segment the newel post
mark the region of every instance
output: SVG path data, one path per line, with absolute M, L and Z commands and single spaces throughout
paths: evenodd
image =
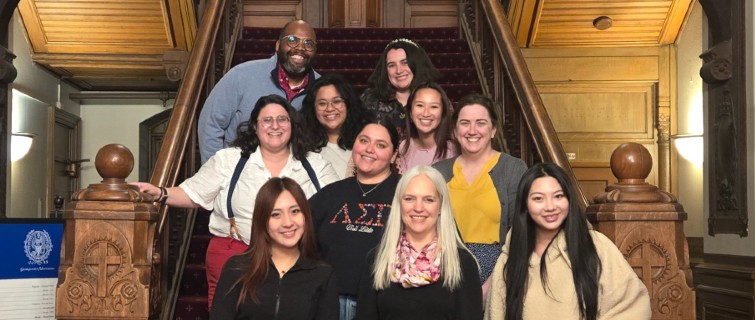
M 56 301 L 56 319 L 114 318 L 123 319 L 147 319 L 149 315 L 150 283 L 153 263 L 160 259 L 152 254 L 152 241 L 158 216 L 156 206 L 143 200 L 136 187 L 128 185 L 125 180 L 133 168 L 134 160 L 132 153 L 123 145 L 111 144 L 100 149 L 96 156 L 95 165 L 98 172 L 103 178 L 101 183 L 93 184 L 75 193 L 64 211 L 65 225 Z
M 613 153 L 610 161 L 612 172 L 618 179 L 618 183 L 607 187 L 605 192 L 596 196 L 586 210 L 588 218 L 599 231 L 612 239 L 632 267 L 647 287 L 650 295 L 653 314 L 652 319 L 695 319 L 695 294 L 693 290 L 692 277 L 688 259 L 688 248 L 683 229 L 683 221 L 688 217 L 682 206 L 678 203 L 675 196 L 645 182 L 652 168 L 652 159 L 648 150 L 640 144 L 629 143 L 620 145 Z

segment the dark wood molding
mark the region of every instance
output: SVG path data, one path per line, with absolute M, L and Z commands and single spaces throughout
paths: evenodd
M 17 71 L 13 63 L 15 55 L 8 50 L 8 27 L 11 22 L 12 17 L 19 0 L 7 0 L 0 4 L 0 106 L 0 164 L 0 177 L 7 177 L 8 175 L 6 163 L 9 161 L 9 147 L 8 143 L 10 118 L 10 109 L 8 106 L 8 100 L 10 84 L 14 81 L 17 75 Z M 7 183 L 6 179 L 0 179 L 0 218 L 5 218 L 6 198 Z
M 747 320 L 755 318 L 755 257 L 736 256 L 732 255 L 704 254 L 705 261 L 693 267 L 694 280 L 697 297 L 697 313 L 700 319 L 736 319 Z
M 695 264 L 703 261 L 704 251 L 704 237 L 687 237 L 688 248 L 690 261 L 690 265 Z
M 327 26 L 333 28 L 341 28 L 345 27 L 345 23 L 344 19 L 346 15 L 345 1 L 341 0 L 329 0 L 328 3 L 329 10 L 328 15 L 328 22 Z
M 381 23 L 382 19 L 381 15 L 382 1 L 380 0 L 366 0 L 366 27 L 371 28 L 377 28 L 381 27 Z
M 709 33 L 709 48 L 699 56 L 704 60 L 700 74 L 705 83 L 704 92 L 704 109 L 707 113 L 705 128 L 708 138 L 707 142 L 711 149 L 705 160 L 710 166 L 706 171 L 709 194 L 709 207 L 708 230 L 709 235 L 724 234 L 736 234 L 744 238 L 748 235 L 747 176 L 747 107 L 746 63 L 745 0 L 699 0 L 708 19 Z
M 755 257 L 751 256 L 745 256 L 724 254 L 720 254 L 704 253 L 702 256 L 704 263 L 713 264 L 718 264 L 743 267 L 755 268 Z

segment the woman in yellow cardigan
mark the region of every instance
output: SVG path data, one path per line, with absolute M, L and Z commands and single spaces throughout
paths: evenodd
M 492 282 L 486 306 L 485 319 L 580 319 L 593 320 L 597 319 L 626 320 L 650 319 L 651 311 L 647 289 L 611 240 L 600 233 L 589 229 L 585 216 L 578 204 L 567 175 L 561 168 L 553 164 L 541 163 L 530 168 L 523 176 L 518 188 L 515 212 L 510 233 L 491 276 Z

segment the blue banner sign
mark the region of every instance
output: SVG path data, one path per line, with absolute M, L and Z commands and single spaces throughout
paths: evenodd
M 3 262 L 0 266 L 0 279 L 56 278 L 60 261 L 61 247 L 63 231 L 63 221 L 47 219 L 32 220 L 26 219 L 17 222 L 22 223 L 10 223 L 17 219 L 1 219 L 0 224 L 0 252 Z

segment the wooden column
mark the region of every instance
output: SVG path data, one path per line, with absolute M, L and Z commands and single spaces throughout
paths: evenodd
M 649 151 L 638 143 L 621 144 L 612 154 L 610 163 L 613 173 L 618 179 L 618 183 L 607 187 L 605 192 L 595 197 L 592 204 L 586 210 L 588 218 L 600 232 L 612 239 L 632 267 L 648 288 L 653 312 L 653 319 L 695 319 L 695 293 L 693 289 L 691 271 L 689 267 L 688 249 L 683 230 L 683 221 L 688 217 L 682 206 L 673 195 L 645 182 L 652 168 L 652 159 Z
M 56 302 L 56 319 L 116 318 L 121 319 L 147 319 L 149 315 L 150 287 L 153 263 L 158 263 L 159 258 L 152 253 L 152 244 L 157 218 L 157 208 L 153 204 L 144 202 L 137 188 L 126 184 L 125 179 L 133 168 L 134 160 L 130 151 L 122 145 L 111 144 L 100 149 L 96 156 L 95 165 L 98 172 L 103 178 L 102 182 L 81 190 L 73 195 L 64 212 L 65 226 Z

